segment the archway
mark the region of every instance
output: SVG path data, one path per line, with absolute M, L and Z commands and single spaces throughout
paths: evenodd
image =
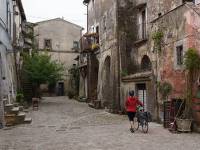
M 146 55 L 144 55 L 141 62 L 141 71 L 150 71 L 152 69 L 152 65 L 150 60 L 148 56 Z
M 109 106 L 111 103 L 111 91 L 110 76 L 110 70 L 111 60 L 109 55 L 105 60 L 102 72 L 102 91 L 103 103 L 104 107 L 109 107 Z

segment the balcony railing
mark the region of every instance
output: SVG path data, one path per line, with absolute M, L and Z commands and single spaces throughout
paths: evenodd
M 89 38 L 83 37 L 81 39 L 81 51 L 84 52 L 90 51 L 92 48 L 92 42 Z
M 89 52 L 94 51 L 99 49 L 99 35 L 96 33 L 89 33 L 85 34 L 81 39 L 81 43 L 80 41 L 81 45 L 81 48 L 82 52 Z

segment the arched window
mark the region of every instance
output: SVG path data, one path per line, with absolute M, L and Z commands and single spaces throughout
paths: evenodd
M 146 55 L 144 55 L 141 62 L 141 70 L 144 71 L 148 71 L 152 69 L 152 65 L 150 60 L 148 56 Z

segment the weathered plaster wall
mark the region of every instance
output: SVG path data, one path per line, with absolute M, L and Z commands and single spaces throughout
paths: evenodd
M 81 37 L 82 33 L 82 27 L 79 26 L 59 18 L 55 19 L 54 19 L 41 22 L 37 23 L 38 25 L 34 28 L 34 32 L 36 36 L 36 40 L 38 47 L 40 50 L 44 49 L 44 40 L 47 39 L 51 39 L 52 41 L 52 50 L 48 51 L 48 54 L 52 56 L 52 60 L 59 61 L 57 62 L 63 63 L 65 69 L 64 74 L 65 93 L 68 89 L 69 75 L 69 70 L 72 66 L 72 65 L 77 63 L 78 62 L 74 59 L 80 54 L 71 48 L 73 48 L 73 42 L 76 41 L 80 42 L 79 41 Z
M 96 27 L 99 26 L 99 30 L 100 48 L 99 54 L 96 55 L 99 61 L 98 85 L 97 93 L 98 95 L 98 100 L 101 100 L 103 104 L 106 101 L 110 101 L 114 107 L 117 107 L 118 99 L 118 95 L 119 91 L 117 87 L 118 79 L 118 59 L 117 52 L 116 25 L 116 12 L 117 14 L 116 7 L 116 2 L 115 0 L 103 1 L 105 0 L 101 0 L 97 1 L 94 1 L 94 4 L 91 0 L 88 6 L 89 11 L 88 14 L 88 20 L 89 32 L 96 32 Z M 109 56 L 110 58 L 110 77 L 111 81 L 109 85 L 105 83 L 103 70 L 105 69 L 104 63 L 105 59 Z M 106 100 L 103 96 L 103 89 L 109 86 L 110 87 L 109 92 L 110 90 L 110 98 Z M 93 83 L 88 83 L 91 84 Z
M 8 100 L 8 101 L 5 102 L 8 103 L 13 102 L 11 101 L 15 99 L 16 90 L 15 75 L 14 60 L 12 43 L 13 37 L 13 5 L 12 0 L 0 0 L 0 70 L 1 74 L 0 83 L 0 123 L 4 122 L 3 121 L 4 110 L 3 107 L 3 103 L 2 99 L 4 98 Z M 11 13 L 11 17 L 9 23 L 7 21 L 7 13 Z M 6 11 L 6 8 L 8 2 L 9 4 L 9 12 Z

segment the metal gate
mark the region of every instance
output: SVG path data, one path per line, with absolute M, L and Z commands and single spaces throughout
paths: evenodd
M 146 84 L 138 84 L 137 87 L 137 91 L 139 100 L 144 104 L 144 110 L 147 111 L 147 97 Z

